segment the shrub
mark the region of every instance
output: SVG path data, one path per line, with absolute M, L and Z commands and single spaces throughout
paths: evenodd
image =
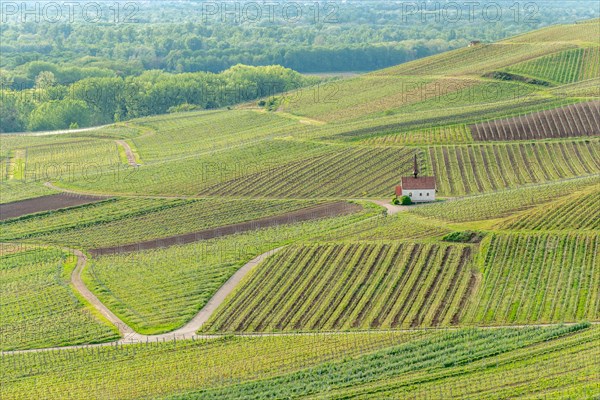
M 400 202 L 403 205 L 411 205 L 412 203 L 412 201 L 410 197 L 405 195 L 401 197 Z
M 400 198 L 399 200 L 397 196 L 393 198 L 391 203 L 394 205 L 399 205 L 400 203 Z
M 484 236 L 485 236 L 483 232 L 477 231 L 472 231 L 468 230 L 464 231 L 453 232 L 448 234 L 443 237 L 443 240 L 448 242 L 465 243 L 480 243 Z

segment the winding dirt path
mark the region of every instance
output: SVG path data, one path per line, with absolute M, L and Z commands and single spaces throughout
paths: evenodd
M 371 202 L 375 204 L 385 208 L 387 211 L 388 215 L 394 215 L 400 212 L 409 210 L 410 208 L 411 207 L 390 204 L 389 202 L 380 200 L 371 200 Z
M 225 299 L 249 272 L 268 257 L 282 250 L 284 246 L 268 251 L 256 257 L 244 265 L 224 284 L 198 313 L 184 326 L 172 332 L 154 335 L 144 335 L 136 332 L 106 307 L 85 285 L 81 276 L 87 262 L 87 258 L 80 250 L 64 249 L 73 253 L 78 259 L 76 266 L 71 276 L 71 281 L 75 289 L 100 313 L 109 321 L 116 326 L 122 336 L 120 340 L 95 344 L 88 344 L 20 350 L 0 351 L 4 355 L 52 351 L 70 350 L 95 347 L 114 346 L 132 344 L 190 339 L 214 339 L 223 338 L 222 334 L 211 334 L 201 335 L 195 334 L 217 309 Z M 431 328 L 396 329 L 340 332 L 336 331 L 312 332 L 247 333 L 240 333 L 235 336 L 244 337 L 287 336 L 350 334 L 379 333 L 386 332 L 413 332 L 417 330 L 456 330 L 465 329 L 465 326 L 452 326 L 454 327 Z M 485 329 L 519 328 L 530 327 L 546 327 L 562 325 L 573 325 L 577 323 L 549 323 L 547 324 L 508 325 L 478 326 L 476 328 Z M 600 325 L 599 321 L 593 321 L 591 325 Z
M 226 298 L 238 285 L 245 276 L 253 269 L 267 258 L 283 249 L 284 246 L 268 251 L 256 257 L 248 262 L 229 278 L 225 284 L 220 288 L 206 304 L 186 325 L 166 335 L 186 336 L 188 337 L 194 335 L 204 324 L 223 302 Z M 149 338 L 154 338 L 154 336 L 149 336 Z
M 118 328 L 120 334 L 125 338 L 132 334 L 136 334 L 133 330 L 111 311 L 87 288 L 82 279 L 82 272 L 87 262 L 87 258 L 81 251 L 77 250 L 69 249 L 77 258 L 77 264 L 71 275 L 71 282 L 79 294 L 83 297 L 104 317 L 112 324 Z
M 214 335 L 197 336 L 196 333 L 217 309 L 222 304 L 225 299 L 249 272 L 268 257 L 280 251 L 284 247 L 280 247 L 268 251 L 256 257 L 244 265 L 235 273 L 228 280 L 213 296 L 207 303 L 190 321 L 180 328 L 174 331 L 167 333 L 155 335 L 144 335 L 138 333 L 124 322 L 104 305 L 87 287 L 83 281 L 81 276 L 87 262 L 87 258 L 80 250 L 70 250 L 78 259 L 76 267 L 71 276 L 71 281 L 76 290 L 99 312 L 111 323 L 117 327 L 122 337 L 119 341 L 111 343 L 135 343 L 153 341 L 180 339 L 195 337 L 202 337 L 207 338 L 220 336 Z M 86 347 L 86 345 L 80 346 L 69 346 L 69 348 Z
M 131 166 L 137 167 L 138 165 L 134 154 L 131 148 L 128 143 L 124 140 L 115 140 L 116 143 L 124 149 L 128 163 Z

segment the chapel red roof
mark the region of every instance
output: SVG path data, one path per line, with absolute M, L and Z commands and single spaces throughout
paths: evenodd
M 429 177 L 425 176 L 416 178 L 413 176 L 408 177 L 401 177 L 401 185 L 403 189 L 408 190 L 419 190 L 436 189 L 436 182 L 435 177 Z

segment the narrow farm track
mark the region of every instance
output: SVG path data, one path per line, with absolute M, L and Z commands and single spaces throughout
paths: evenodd
M 105 318 L 112 324 L 116 326 L 122 336 L 126 338 L 135 333 L 132 329 L 106 307 L 86 286 L 83 281 L 81 275 L 87 262 L 87 258 L 80 250 L 69 249 L 77 258 L 77 264 L 71 275 L 71 282 L 78 293 L 83 297 Z
M 186 324 L 182 327 L 174 331 L 168 333 L 156 335 L 143 335 L 136 332 L 103 304 L 87 287 L 83 281 L 81 276 L 87 262 L 87 258 L 80 250 L 70 250 L 78 259 L 76 267 L 71 276 L 71 281 L 74 287 L 80 295 L 84 297 L 95 309 L 112 324 L 116 326 L 123 338 L 116 342 L 105 343 L 105 345 L 117 343 L 121 344 L 154 341 L 170 340 L 197 337 L 196 333 L 239 283 L 250 271 L 268 257 L 280 251 L 283 247 L 270 250 L 260 255 L 248 262 L 235 273 L 229 279 L 213 296 L 201 310 Z M 69 348 L 86 347 L 84 346 L 69 346 Z
M 402 206 L 390 204 L 389 202 L 381 200 L 372 200 L 372 203 L 385 208 L 387 210 L 387 214 L 390 215 L 394 215 L 400 212 L 409 210 L 411 208 L 407 206 Z
M 127 142 L 123 140 L 116 140 L 115 142 L 124 149 L 128 163 L 131 166 L 136 167 L 139 165 L 138 164 L 131 148 Z
M 240 282 L 251 270 L 269 256 L 283 249 L 278 248 L 260 255 L 247 263 L 234 274 L 214 295 L 207 303 L 187 324 L 176 330 L 168 333 L 157 335 L 143 335 L 136 332 L 106 307 L 86 286 L 81 277 L 87 261 L 86 257 L 80 250 L 71 250 L 78 259 L 77 265 L 72 274 L 71 281 L 75 289 L 105 318 L 112 324 L 116 326 L 122 336 L 121 340 L 97 344 L 43 348 L 27 350 L 2 352 L 2 354 L 15 354 L 29 352 L 38 352 L 54 350 L 85 348 L 99 346 L 113 346 L 138 343 L 192 339 L 206 339 L 221 338 L 222 334 L 195 335 L 195 334 L 217 309 Z M 472 325 L 478 328 L 487 329 L 554 326 L 561 325 L 573 325 L 570 323 L 540 323 L 536 324 L 507 324 L 488 326 Z M 287 336 L 300 335 L 314 335 L 316 332 L 290 332 L 288 333 L 238 333 L 234 335 L 245 337 L 283 335 Z M 390 215 L 406 210 L 406 207 L 394 206 L 383 201 L 369 200 L 373 203 L 385 208 Z M 395 329 L 388 331 L 412 331 L 422 329 L 442 329 L 447 330 L 462 329 L 471 325 L 438 328 L 427 328 Z M 341 332 L 329 331 L 323 331 L 316 334 L 338 334 Z M 385 332 L 386 330 L 376 329 L 371 332 Z M 366 332 L 358 330 L 353 333 Z M 595 326 L 600 322 L 592 322 Z

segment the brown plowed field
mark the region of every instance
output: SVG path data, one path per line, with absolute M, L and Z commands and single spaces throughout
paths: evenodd
M 471 125 L 470 128 L 473 138 L 478 141 L 499 141 L 522 140 L 557 138 L 600 135 L 600 101 L 590 101 L 592 102 L 581 103 L 513 118 L 503 119 Z
M 44 196 L 0 205 L 0 220 L 5 220 L 19 217 L 30 214 L 46 211 L 55 210 L 92 203 L 107 199 L 107 197 L 103 197 L 83 195 L 78 195 L 67 193 L 61 193 L 59 194 Z
M 167 247 L 180 244 L 185 244 L 257 229 L 323 218 L 349 214 L 360 211 L 362 208 L 358 205 L 341 201 L 340 202 L 326 203 L 280 215 L 205 230 L 178 235 L 126 245 L 95 249 L 90 250 L 91 254 L 97 256 L 102 255 L 126 253 L 136 251 Z

